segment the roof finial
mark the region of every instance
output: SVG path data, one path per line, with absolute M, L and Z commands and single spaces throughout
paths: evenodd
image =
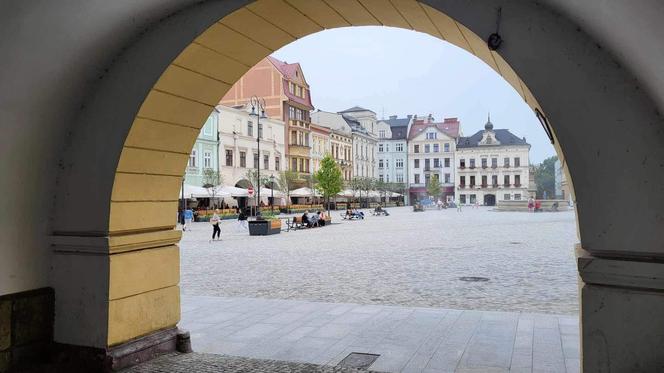
M 485 125 L 485 130 L 489 131 L 493 130 L 493 125 L 490 120 L 490 111 L 488 112 L 488 116 L 487 123 Z

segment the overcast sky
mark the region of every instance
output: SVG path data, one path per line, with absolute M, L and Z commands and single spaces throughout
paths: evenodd
M 538 163 L 555 153 L 535 115 L 513 88 L 487 65 L 476 57 L 457 47 L 428 35 L 412 31 L 388 27 L 370 26 L 328 30 L 305 37 L 275 52 L 274 57 L 289 62 L 299 62 L 310 86 L 313 103 L 316 109 L 335 112 L 357 105 L 376 111 L 379 119 L 393 115 L 403 117 L 408 114 L 425 115 L 431 113 L 438 120 L 447 117 L 458 117 L 464 135 L 469 136 L 483 128 L 489 111 L 495 129 L 506 128 L 519 137 L 525 137 L 531 145 L 531 163 Z

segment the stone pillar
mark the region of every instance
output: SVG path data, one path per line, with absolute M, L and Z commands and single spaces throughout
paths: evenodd
M 55 320 L 54 337 L 57 362 L 64 365 L 71 364 L 87 366 L 91 369 L 118 369 L 133 363 L 151 358 L 156 353 L 175 350 L 176 325 L 180 318 L 179 265 L 179 249 L 176 243 L 180 240 L 181 232 L 170 229 L 156 231 L 104 236 L 87 236 L 57 235 L 53 237 L 53 285 L 55 289 Z
M 577 252 L 581 286 L 582 364 L 583 372 L 664 372 L 664 291 L 664 263 L 634 258 L 605 258 L 594 256 L 578 247 Z

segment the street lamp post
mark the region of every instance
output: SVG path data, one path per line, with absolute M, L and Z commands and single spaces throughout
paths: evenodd
M 274 210 L 273 208 L 274 206 L 274 182 L 275 176 L 273 175 L 270 176 L 271 194 L 271 211 L 273 214 Z
M 251 105 L 251 111 L 250 116 L 256 117 L 257 123 L 257 151 L 258 155 L 256 165 L 257 173 L 256 182 L 258 185 L 256 186 L 257 192 L 256 215 L 257 217 L 260 216 L 260 189 L 261 191 L 260 166 L 261 157 L 260 150 L 260 142 L 262 133 L 261 128 L 260 119 L 265 119 L 265 100 L 254 95 L 252 96 L 250 101 Z

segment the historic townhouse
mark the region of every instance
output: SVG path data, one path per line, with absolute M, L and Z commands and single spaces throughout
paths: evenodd
M 312 167 L 311 172 L 316 173 L 320 168 L 321 162 L 324 157 L 331 152 L 331 145 L 330 141 L 331 129 L 311 123 L 311 163 Z
M 219 143 L 218 136 L 219 110 L 213 110 L 203 127 L 202 127 L 190 154 L 185 176 L 185 183 L 190 185 L 201 186 L 205 183 L 204 178 L 204 170 L 209 169 L 219 172 Z
M 311 140 L 310 117 L 309 112 L 314 109 L 311 101 L 310 90 L 299 63 L 287 63 L 269 56 L 250 69 L 228 92 L 222 99 L 221 104 L 228 106 L 245 105 L 253 95 L 264 98 L 266 102 L 266 116 L 281 120 L 286 124 L 284 137 L 287 141 L 285 149 L 289 168 L 300 173 L 311 173 Z
M 344 180 L 349 181 L 353 176 L 353 151 L 352 132 L 351 128 L 343 117 L 339 114 L 318 110 L 311 113 L 311 120 L 313 124 L 330 129 L 330 138 L 331 154 L 337 163 L 341 168 Z
M 405 118 L 397 118 L 397 116 L 391 116 L 386 120 L 380 120 L 377 124 L 378 141 L 377 146 L 377 171 L 378 179 L 386 182 L 395 183 L 402 183 L 406 184 L 408 181 L 408 151 L 407 140 L 408 128 L 412 121 L 413 116 L 409 115 Z
M 442 185 L 440 196 L 429 196 L 436 199 L 440 198 L 446 201 L 451 201 L 454 197 L 455 167 L 455 156 L 456 142 L 460 133 L 460 123 L 457 118 L 445 118 L 443 122 L 434 122 L 434 118 L 430 115 L 423 119 L 414 118 L 408 133 L 408 159 L 409 193 L 411 203 L 418 200 L 428 197 L 427 186 L 432 177 L 436 176 Z
M 246 178 L 247 171 L 256 169 L 257 165 L 260 165 L 261 175 L 267 177 L 271 175 L 278 177 L 278 172 L 285 168 L 284 122 L 273 118 L 261 119 L 261 129 L 257 127 L 255 117 L 248 115 L 251 110 L 249 105 L 232 108 L 220 105 L 215 108 L 218 113 L 219 123 L 220 153 L 220 170 L 224 185 L 231 185 L 246 188 L 251 184 Z M 258 153 L 257 138 L 260 137 L 260 154 Z
M 529 198 L 529 182 L 530 178 L 529 157 L 530 146 L 524 138 L 519 138 L 506 129 L 494 129 L 489 117 L 484 129 L 469 137 L 460 137 L 457 146 L 457 166 L 458 182 L 456 188 L 456 199 L 462 204 L 480 204 L 490 206 L 495 205 L 497 200 L 520 200 Z
M 356 106 L 349 109 L 339 112 L 350 127 L 352 131 L 353 149 L 353 157 L 354 176 L 375 178 L 377 173 L 376 151 L 377 143 L 376 124 L 377 122 L 376 113 L 370 110 Z

